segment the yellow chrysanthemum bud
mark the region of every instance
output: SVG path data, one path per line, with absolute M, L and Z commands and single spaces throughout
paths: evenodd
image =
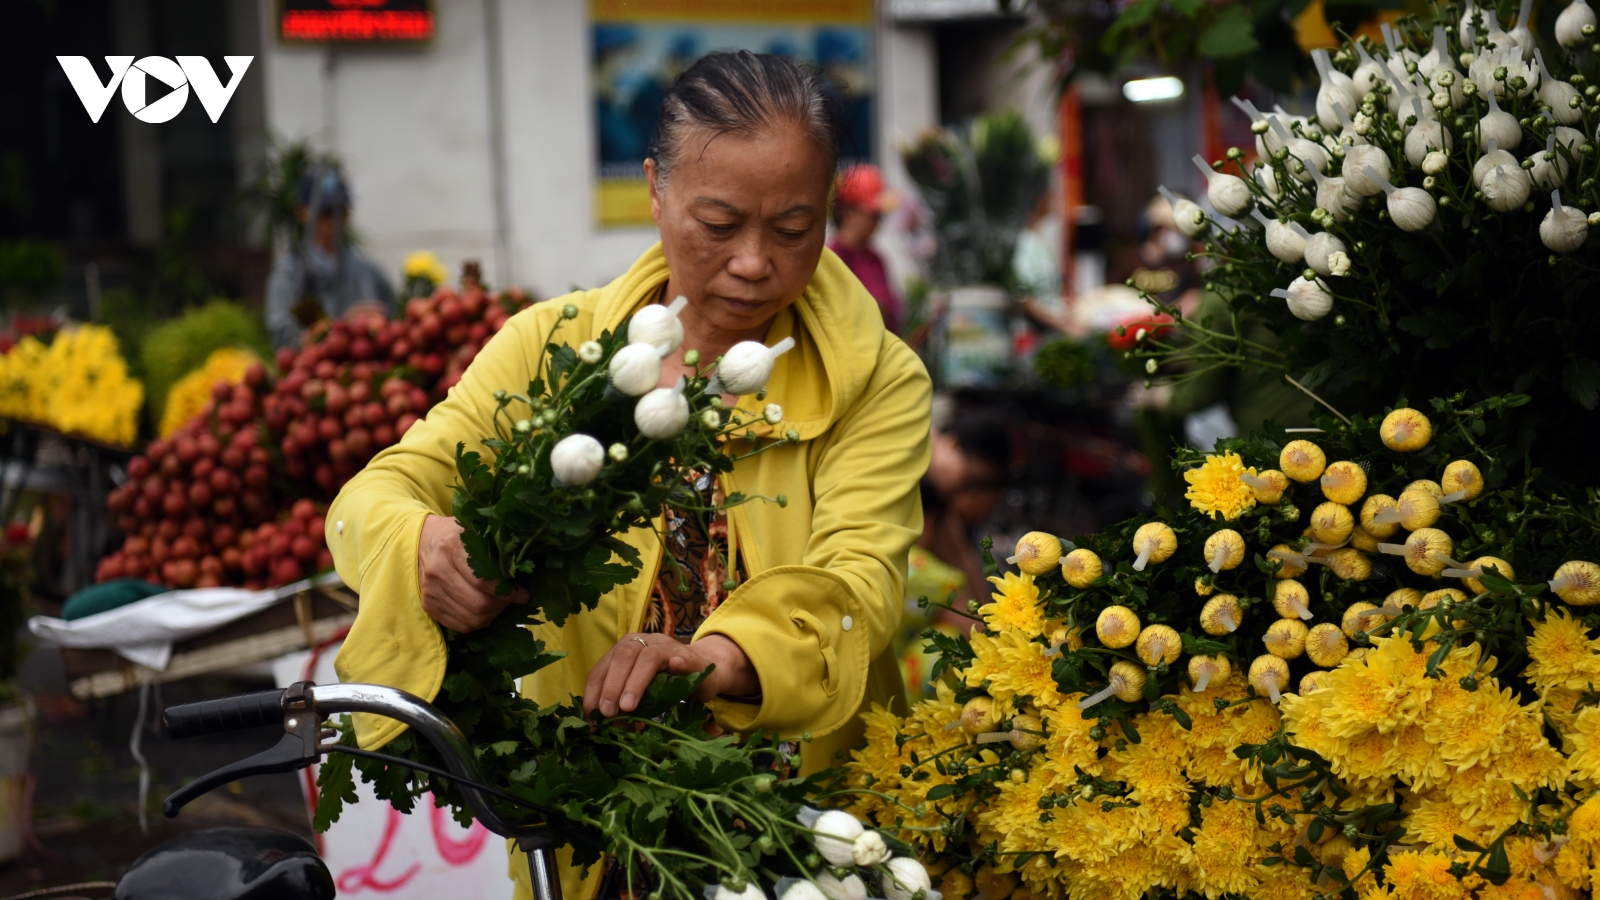
M 1245 541 L 1240 533 L 1232 529 L 1221 529 L 1207 538 L 1203 550 L 1204 557 L 1208 565 L 1213 572 L 1233 569 L 1242 563 L 1245 553 Z
M 1318 505 L 1314 510 L 1310 520 L 1314 538 L 1319 543 L 1331 545 L 1342 545 L 1349 539 L 1355 524 L 1355 520 L 1348 507 L 1340 503 L 1329 501 Z
M 1350 546 L 1363 552 L 1372 553 L 1378 552 L 1379 540 L 1358 523 L 1351 532 Z
M 1407 530 L 1411 531 L 1432 526 L 1440 516 L 1440 505 L 1437 497 L 1425 489 L 1417 488 L 1407 488 L 1400 496 L 1397 502 L 1397 511 L 1400 517 L 1400 524 Z
M 1023 535 L 1017 542 L 1014 555 L 1007 558 L 1007 562 L 1015 565 L 1026 574 L 1036 576 L 1046 574 L 1056 567 L 1062 556 L 1062 545 L 1059 539 L 1047 533 L 1034 531 Z
M 1058 624 L 1049 630 L 1049 638 L 1052 647 L 1063 648 L 1069 651 L 1080 649 L 1083 645 L 1081 634 L 1082 629 L 1077 627 L 1069 627 L 1064 624 Z
M 1229 634 L 1236 630 L 1242 622 L 1243 611 L 1237 597 L 1230 594 L 1218 594 L 1207 602 L 1203 608 L 1200 617 L 1202 629 L 1207 633 L 1216 636 Z
M 1103 645 L 1110 648 L 1119 649 L 1128 646 L 1136 641 L 1141 630 L 1139 618 L 1132 610 L 1120 605 L 1113 605 L 1102 610 L 1096 621 L 1096 634 Z
M 1258 503 L 1271 506 L 1278 505 L 1290 485 L 1288 477 L 1280 470 L 1268 469 L 1254 475 L 1246 475 L 1240 477 L 1252 490 Z
M 1131 662 L 1124 660 L 1113 664 L 1109 672 L 1113 689 L 1113 695 L 1125 702 L 1136 701 L 1142 697 L 1147 674 L 1143 669 Z
M 1430 494 L 1437 499 L 1442 499 L 1444 492 L 1442 487 L 1439 483 L 1429 479 L 1419 479 L 1408 483 L 1403 490 L 1423 490 Z
M 1289 684 L 1290 672 L 1288 665 L 1282 658 L 1269 654 L 1263 654 L 1252 661 L 1248 675 L 1249 684 L 1259 692 L 1266 694 L 1273 703 L 1277 703 L 1283 691 Z
M 1337 461 L 1328 465 L 1320 477 L 1320 481 L 1324 495 L 1328 500 L 1348 506 L 1359 501 L 1366 492 L 1367 484 L 1367 475 L 1360 465 L 1351 461 Z
M 1324 668 L 1331 668 L 1339 664 L 1348 653 L 1349 647 L 1346 637 L 1339 626 L 1329 623 L 1319 623 L 1309 630 L 1304 640 L 1304 649 L 1307 656 L 1314 664 Z
M 1014 749 L 1025 752 L 1037 748 L 1043 744 L 1045 738 L 1040 734 L 1034 732 L 1043 732 L 1043 722 L 1039 717 L 1025 714 L 1020 714 L 1012 717 L 1012 729 L 1009 734 L 1009 742 Z
M 1400 527 L 1396 499 L 1386 494 L 1374 494 L 1367 497 L 1363 503 L 1360 512 L 1360 526 L 1375 538 L 1382 540 L 1391 537 Z M 1395 511 L 1388 515 L 1379 515 L 1389 511 Z
M 1078 704 L 1079 710 L 1087 709 L 1110 697 L 1114 696 L 1126 702 L 1131 702 L 1141 698 L 1146 681 L 1146 673 L 1145 669 L 1127 660 L 1120 660 L 1112 665 L 1108 673 L 1108 684 L 1100 690 L 1083 698 Z
M 1083 548 L 1071 550 L 1060 562 L 1062 576 L 1071 587 L 1082 589 L 1090 587 L 1103 573 L 1103 565 L 1101 559 L 1093 551 Z
M 1408 606 L 1415 608 L 1420 608 L 1424 593 L 1418 589 L 1406 587 L 1397 589 L 1386 596 L 1382 609 L 1385 611 L 1386 616 L 1391 617 Z
M 1366 555 L 1352 547 L 1345 547 L 1331 552 L 1327 555 L 1328 565 L 1335 577 L 1345 581 L 1365 581 L 1372 576 L 1372 563 Z
M 1263 642 L 1268 652 L 1285 659 L 1296 659 L 1304 653 L 1306 636 L 1309 630 L 1303 621 L 1296 619 L 1279 619 L 1271 624 L 1263 636 Z
M 1353 638 L 1359 633 L 1373 630 L 1386 623 L 1390 617 L 1382 613 L 1376 605 L 1365 601 L 1358 601 L 1347 608 L 1341 619 L 1341 629 L 1347 637 Z
M 1280 618 L 1307 620 L 1313 617 L 1310 607 L 1310 598 L 1308 590 L 1298 581 L 1293 579 L 1283 579 L 1268 587 L 1272 594 L 1272 605 Z
M 1161 624 L 1152 624 L 1141 631 L 1136 643 L 1136 654 L 1146 665 L 1153 666 L 1163 661 L 1171 664 L 1181 656 L 1182 642 L 1177 631 L 1169 626 Z
M 1324 451 L 1315 443 L 1305 440 L 1294 440 L 1285 446 L 1280 454 L 1280 468 L 1288 478 L 1301 482 L 1309 482 L 1317 480 L 1325 470 L 1326 458 Z
M 1215 586 L 1207 581 L 1203 576 L 1195 579 L 1194 586 L 1196 594 L 1200 597 L 1209 597 L 1215 590 Z
M 978 734 L 992 730 L 996 723 L 994 704 L 992 698 L 985 696 L 978 696 L 968 701 L 963 707 L 959 722 L 960 726 L 970 734 Z
M 1019 880 L 1017 875 L 1010 872 L 1003 873 L 996 871 L 991 865 L 979 869 L 974 880 L 975 888 L 988 900 L 1006 900 L 1018 888 Z M 1021 770 L 1013 770 L 1014 774 Z
M 1578 560 L 1573 560 L 1562 564 L 1555 572 L 1549 584 L 1552 591 L 1563 601 L 1573 606 L 1588 606 L 1600 603 L 1600 565 L 1590 562 Z
M 1466 460 L 1455 460 L 1447 465 L 1441 478 L 1441 487 L 1446 495 L 1459 494 L 1461 499 L 1469 501 L 1476 499 L 1482 492 L 1484 484 L 1481 472 L 1475 464 Z
M 1453 543 L 1449 535 L 1439 529 L 1423 527 L 1412 532 L 1403 545 L 1399 545 L 1401 555 L 1410 570 L 1420 575 L 1436 576 L 1451 564 L 1450 557 L 1453 551 Z M 1381 548 L 1386 552 L 1391 552 L 1396 545 L 1384 544 Z
M 1204 692 L 1211 684 L 1220 684 L 1228 679 L 1232 673 L 1231 662 L 1224 656 L 1199 655 L 1191 657 L 1188 666 L 1188 672 L 1193 692 Z
M 1423 449 L 1431 439 L 1432 429 L 1431 423 L 1425 415 L 1416 410 L 1408 408 L 1399 408 L 1389 413 L 1380 425 L 1380 437 L 1385 446 L 1397 452 L 1413 452 Z
M 1483 556 L 1467 562 L 1465 569 L 1471 571 L 1480 572 L 1491 567 L 1502 577 L 1508 580 L 1514 581 L 1515 575 L 1513 568 L 1505 560 L 1490 556 Z M 1464 577 L 1463 581 L 1473 595 L 1484 593 L 1486 590 L 1479 578 L 1474 576 Z
M 1298 693 L 1303 696 L 1308 694 L 1324 686 L 1330 674 L 1327 670 L 1315 670 L 1302 677 L 1298 687 Z
M 1267 559 L 1280 561 L 1280 565 L 1275 574 L 1277 578 L 1282 579 L 1296 578 L 1307 571 L 1307 566 L 1302 555 L 1296 552 L 1286 544 L 1278 544 L 1271 548 L 1266 555 Z
M 1364 647 L 1359 647 L 1351 650 L 1345 660 L 1345 664 L 1363 660 L 1370 653 L 1370 648 Z
M 1136 531 L 1132 543 L 1133 550 L 1138 556 L 1133 565 L 1134 570 L 1142 571 L 1148 562 L 1161 563 L 1171 557 L 1177 548 L 1177 537 L 1172 528 L 1164 523 L 1158 522 L 1150 522 L 1143 525 Z
M 1453 588 L 1445 588 L 1425 593 L 1421 599 L 1420 604 L 1420 609 L 1430 609 L 1443 604 L 1447 610 L 1455 607 L 1468 600 L 1468 596 L 1460 590 Z M 1452 620 L 1452 625 L 1459 628 L 1465 625 L 1464 620 Z

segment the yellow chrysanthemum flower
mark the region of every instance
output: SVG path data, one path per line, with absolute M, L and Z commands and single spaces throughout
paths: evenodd
M 404 275 L 407 280 L 414 278 L 426 278 L 436 286 L 445 284 L 448 278 L 448 272 L 434 253 L 430 251 L 414 251 L 405 258 L 403 266 Z
M 1530 663 L 1523 673 L 1537 688 L 1562 687 L 1583 688 L 1591 681 L 1600 681 L 1600 640 L 1590 639 L 1587 629 L 1564 608 L 1551 613 L 1535 626 L 1527 644 Z
M 138 415 L 144 400 L 143 384 L 131 376 L 110 327 L 97 325 L 79 325 L 59 332 L 48 346 L 29 335 L 0 360 L 0 415 L 41 424 L 65 433 L 120 446 L 132 444 L 137 437 Z
M 993 601 L 980 607 L 979 612 L 983 615 L 986 628 L 993 632 L 1015 629 L 1031 639 L 1045 632 L 1046 618 L 1038 603 L 1039 593 L 1032 575 L 1008 573 L 1003 576 L 992 576 L 987 580 L 999 590 L 992 594 Z
M 985 643 L 983 654 L 965 674 L 967 685 L 976 687 L 986 678 L 990 685 L 990 691 L 997 701 L 1006 702 L 1017 696 L 1032 697 L 1034 704 L 1044 710 L 1059 704 L 1061 697 L 1052 673 L 1053 659 L 1045 655 L 1046 648 L 1020 632 L 1007 630 Z M 974 650 L 978 651 L 980 635 L 973 635 Z M 984 676 L 975 680 L 974 675 L 980 673 Z
M 1184 495 L 1195 509 L 1214 518 L 1219 515 L 1229 521 L 1236 520 L 1247 510 L 1256 505 L 1256 496 L 1252 489 L 1240 479 L 1243 474 L 1256 475 L 1256 469 L 1244 467 L 1238 454 L 1230 452 L 1218 455 L 1209 455 L 1201 466 L 1184 472 L 1184 479 L 1190 486 Z
M 1572 746 L 1573 750 L 1569 759 L 1575 777 L 1592 781 L 1600 781 L 1600 708 L 1590 707 L 1579 712 L 1573 721 L 1572 730 L 1566 735 Z
M 1255 867 L 1260 861 L 1252 851 L 1256 847 L 1258 830 L 1252 805 L 1235 802 L 1215 802 L 1203 810 L 1201 825 L 1195 832 L 1189 863 L 1196 871 L 1197 887 L 1209 898 L 1218 898 L 1226 894 L 1251 895 L 1258 882 Z
M 235 384 L 242 381 L 246 370 L 257 358 L 246 350 L 235 348 L 222 348 L 211 353 L 202 366 L 179 379 L 169 391 L 158 430 L 161 437 L 168 437 L 196 416 L 210 400 L 213 387 L 219 381 Z

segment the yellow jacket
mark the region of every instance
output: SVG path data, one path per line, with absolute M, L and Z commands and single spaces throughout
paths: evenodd
M 778 358 L 766 399 L 784 408 L 783 429 L 796 429 L 802 440 L 738 462 L 723 480 L 724 491 L 787 497 L 787 508 L 757 500 L 734 508 L 729 514 L 730 552 L 738 554 L 749 577 L 707 619 L 695 637 L 723 633 L 742 647 L 760 675 L 763 703 L 711 702 L 721 725 L 734 731 L 777 730 L 790 737 L 809 731 L 815 739 L 803 748 L 806 771 L 827 767 L 860 736 L 857 714 L 867 703 L 900 704 L 904 690 L 890 644 L 901 615 L 907 553 L 922 528 L 918 484 L 928 464 L 930 381 L 916 354 L 884 329 L 876 303 L 834 253 L 826 250 L 803 296 L 773 322 L 767 344 L 792 335 L 797 347 Z M 363 598 L 357 619 L 335 662 L 341 680 L 392 685 L 431 700 L 445 673 L 446 649 L 439 628 L 421 607 L 416 555 L 425 516 L 450 514 L 456 443 L 480 450 L 491 428 L 495 389 L 523 389 L 535 375 L 543 344 L 564 305 L 576 305 L 579 317 L 560 326 L 558 341 L 575 345 L 619 324 L 631 313 L 657 298 L 669 275 L 659 244 L 610 285 L 545 301 L 515 316 L 482 351 L 455 389 L 396 445 L 376 456 L 340 493 L 329 512 L 327 537 L 340 577 Z M 589 668 L 624 634 L 639 629 L 662 550 L 655 532 L 643 528 L 623 536 L 644 555 L 641 575 L 603 597 L 597 608 L 568 619 L 564 627 L 540 626 L 537 637 L 567 657 L 521 681 L 524 694 L 542 706 L 582 694 Z M 361 746 L 380 747 L 404 730 L 394 721 L 356 717 Z M 566 873 L 567 896 L 582 900 L 574 873 Z M 739 405 L 758 409 L 753 396 Z

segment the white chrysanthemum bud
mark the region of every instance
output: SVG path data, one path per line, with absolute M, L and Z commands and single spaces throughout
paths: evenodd
M 550 462 L 555 479 L 563 486 L 583 486 L 594 480 L 604 464 L 605 452 L 600 442 L 588 435 L 576 433 L 564 438 L 555 444 L 550 451 Z
M 647 344 L 631 344 L 615 352 L 609 364 L 610 385 L 627 396 L 640 396 L 656 388 L 661 378 L 660 361 L 661 356 L 657 349 Z
M 1306 241 L 1304 255 L 1307 265 L 1319 274 L 1325 276 L 1333 274 L 1329 260 L 1334 252 L 1348 254 L 1348 248 L 1340 239 L 1328 232 L 1320 232 L 1310 236 Z
M 1385 80 L 1379 63 L 1370 56 L 1359 42 L 1356 46 L 1361 62 L 1351 77 L 1356 90 L 1360 96 L 1375 91 L 1380 84 Z
M 673 438 L 680 433 L 687 424 L 689 417 L 689 406 L 684 394 L 685 380 L 681 377 L 673 387 L 656 389 L 647 393 L 637 401 L 634 411 L 635 422 L 641 433 L 650 439 L 664 440 Z
M 619 442 L 611 444 L 606 453 L 613 461 L 618 463 L 625 462 L 629 456 L 629 451 L 625 444 Z
M 1558 124 L 1571 126 L 1582 120 L 1582 111 L 1577 104 L 1581 104 L 1581 95 L 1577 88 L 1568 82 L 1557 80 L 1547 74 L 1542 74 L 1538 95 L 1540 102 L 1549 107 L 1551 115 Z M 1543 68 L 1541 60 L 1539 68 Z
M 719 883 L 711 895 L 711 900 L 766 900 L 766 896 L 760 887 L 753 883 L 747 883 L 742 891 L 733 891 Z
M 1421 163 L 1421 168 L 1426 175 L 1435 176 L 1444 172 L 1448 164 L 1448 156 L 1446 152 L 1439 150 L 1429 152 L 1423 159 Z
M 770 348 L 759 342 L 747 341 L 736 344 L 725 353 L 716 370 L 716 381 L 722 392 L 738 395 L 753 394 L 766 385 L 771 375 L 776 359 L 795 345 L 794 339 L 789 336 Z
M 1558 190 L 1564 182 L 1570 167 L 1566 157 L 1554 149 L 1555 140 L 1553 134 L 1549 142 L 1550 149 L 1537 152 L 1531 156 L 1532 168 L 1527 170 L 1534 187 L 1544 191 Z
M 1251 202 L 1251 194 L 1249 188 L 1244 181 L 1236 176 L 1214 171 L 1198 154 L 1192 158 L 1195 163 L 1207 177 L 1207 197 L 1214 209 L 1224 216 L 1235 217 L 1241 216 L 1249 209 Z
M 1158 187 L 1159 193 L 1169 201 L 1176 228 L 1186 236 L 1192 239 L 1198 239 L 1206 230 L 1206 217 L 1202 208 L 1190 200 L 1179 197 L 1162 185 Z
M 882 878 L 881 885 L 885 897 L 889 900 L 911 900 L 916 893 L 931 890 L 931 880 L 925 868 L 916 859 L 909 857 L 895 857 L 887 863 L 888 872 Z
M 813 875 L 816 883 L 828 900 L 867 900 L 868 892 L 861 878 L 853 874 L 848 875 L 843 879 L 835 878 L 829 871 L 825 870 Z
M 1564 47 L 1575 48 L 1590 43 L 1590 38 L 1584 34 L 1584 27 L 1597 25 L 1596 14 L 1584 0 L 1574 0 L 1557 17 L 1554 30 L 1557 41 Z
M 1429 153 L 1442 150 L 1447 151 L 1453 147 L 1453 136 L 1439 121 L 1420 122 L 1407 133 L 1405 140 L 1405 155 L 1410 165 L 1423 165 Z
M 1304 138 L 1292 138 L 1287 142 L 1290 158 L 1284 162 L 1296 179 L 1304 183 L 1309 183 L 1313 177 L 1309 170 L 1313 169 L 1319 173 L 1326 173 L 1329 157 L 1328 152 L 1319 144 Z M 1307 171 L 1295 172 L 1296 168 L 1301 168 Z M 1300 162 L 1300 166 L 1295 165 L 1296 160 Z
M 1312 57 L 1318 71 L 1321 81 L 1316 100 L 1317 119 L 1326 130 L 1332 132 L 1340 130 L 1353 112 L 1359 107 L 1361 96 L 1351 78 L 1333 67 L 1326 49 L 1312 50 Z
M 628 323 L 628 336 L 630 344 L 647 344 L 656 347 L 662 357 L 681 345 L 684 339 L 684 328 L 677 314 L 688 304 L 688 299 L 680 295 L 670 305 L 652 304 L 644 307 L 634 314 Z
M 1436 202 L 1428 192 L 1420 188 L 1406 187 L 1393 189 L 1387 196 L 1387 207 L 1390 217 L 1398 227 L 1405 231 L 1414 232 L 1422 230 L 1433 222 L 1436 212 Z
M 1481 187 L 1483 176 L 1499 165 L 1508 168 L 1519 168 L 1519 163 L 1515 157 L 1491 144 L 1490 149 L 1473 164 L 1472 181 L 1475 187 Z
M 829 810 L 821 814 L 812 826 L 814 848 L 831 865 L 844 867 L 854 865 L 854 842 L 864 831 L 863 825 L 855 816 L 841 810 Z
M 1423 78 L 1432 81 L 1436 72 L 1442 67 L 1451 67 L 1448 42 L 1443 25 L 1435 25 L 1432 44 L 1428 53 L 1423 55 L 1417 62 L 1418 72 Z
M 817 885 L 808 880 L 800 879 L 790 883 L 778 900 L 827 900 L 826 896 Z
M 1276 172 L 1270 165 L 1261 164 L 1256 167 L 1253 174 L 1256 181 L 1268 198 L 1274 201 L 1278 200 L 1281 195 L 1281 190 L 1278 184 Z
M 1521 126 L 1512 114 L 1496 108 L 1486 113 L 1477 125 L 1476 132 L 1481 144 L 1493 139 L 1500 148 L 1508 150 L 1514 149 L 1519 145 L 1522 135 Z
M 876 831 L 868 830 L 859 835 L 853 843 L 852 852 L 855 865 L 861 867 L 870 867 L 885 863 L 890 857 L 890 852 L 881 835 Z
M 1275 219 L 1269 219 L 1258 210 L 1253 210 L 1252 215 L 1263 226 L 1265 243 L 1269 251 L 1279 260 L 1292 265 L 1297 264 L 1303 260 L 1305 248 L 1305 240 L 1292 226 Z
M 592 365 L 599 362 L 603 356 L 603 347 L 597 341 L 584 341 L 578 348 L 577 353 L 581 362 Z
M 1513 168 L 1497 166 L 1485 174 L 1480 188 L 1489 207 L 1498 212 L 1508 212 L 1519 207 L 1527 200 L 1532 186 L 1530 176 L 1520 166 Z
M 1552 194 L 1552 209 L 1538 227 L 1541 241 L 1551 250 L 1558 253 L 1569 253 L 1581 247 L 1586 241 L 1589 222 L 1588 217 L 1579 209 L 1569 206 L 1562 206 L 1558 190 Z
M 722 423 L 719 411 L 712 409 L 707 409 L 701 413 L 700 418 L 703 427 L 710 430 L 716 430 L 721 428 Z
M 1360 198 L 1347 189 L 1345 177 L 1332 176 L 1318 178 L 1316 193 L 1316 206 L 1333 216 L 1336 221 L 1345 223 L 1360 206 Z
M 1352 265 L 1352 261 L 1348 255 L 1341 251 L 1336 251 L 1328 255 L 1328 266 L 1331 275 L 1341 277 L 1348 275 Z
M 781 405 L 774 403 L 768 403 L 763 410 L 763 417 L 768 424 L 775 425 L 779 424 L 783 419 L 783 411 Z
M 1345 189 L 1359 197 L 1373 196 L 1382 191 L 1381 183 L 1367 176 L 1366 169 L 1375 170 L 1382 179 L 1388 179 L 1391 171 L 1390 161 L 1385 151 L 1378 147 L 1370 144 L 1351 147 L 1347 149 L 1342 169 L 1345 181 Z
M 1292 314 L 1305 321 L 1314 321 L 1324 317 L 1331 309 L 1334 300 L 1322 280 L 1309 281 L 1302 277 L 1294 280 L 1287 289 L 1274 289 L 1270 295 L 1285 299 Z

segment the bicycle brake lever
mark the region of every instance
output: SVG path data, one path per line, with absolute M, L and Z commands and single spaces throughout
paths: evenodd
M 284 773 L 300 769 L 318 761 L 321 755 L 318 745 L 321 731 L 321 720 L 306 688 L 310 686 L 307 681 L 290 686 L 284 694 L 284 735 L 274 747 L 217 769 L 198 778 L 169 795 L 162 803 L 162 813 L 169 818 L 175 817 L 182 807 L 208 792 L 231 782 L 254 775 Z

